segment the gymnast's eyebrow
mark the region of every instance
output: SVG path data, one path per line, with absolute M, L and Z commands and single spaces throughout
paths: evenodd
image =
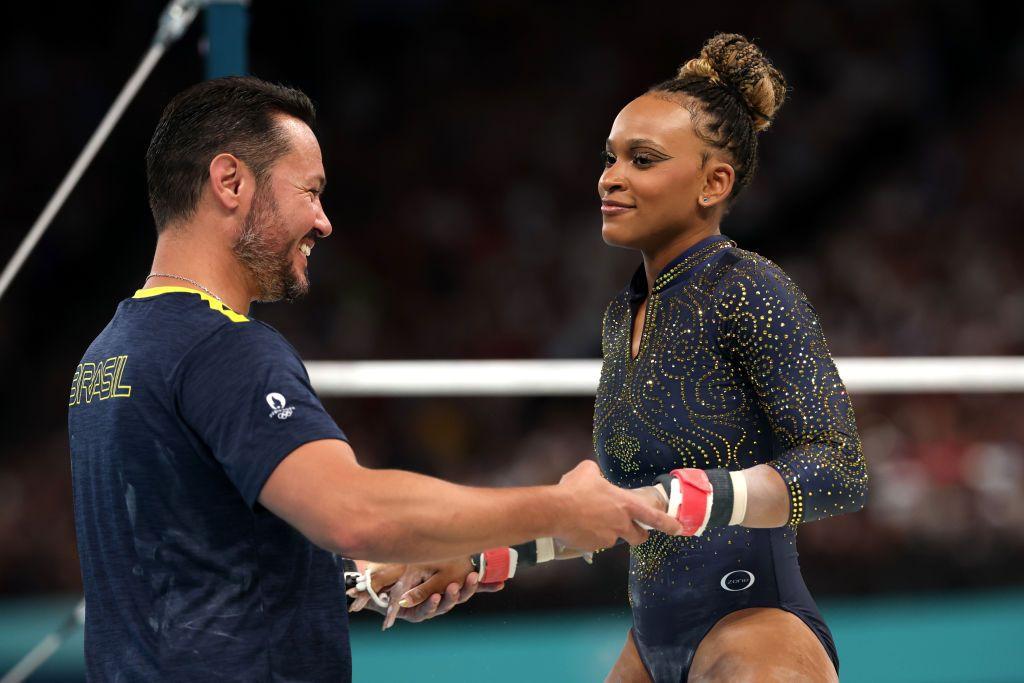
M 631 149 L 639 147 L 652 147 L 656 151 L 660 151 L 664 149 L 663 145 L 653 140 L 644 138 L 636 138 L 628 141 L 627 145 Z
M 661 149 L 662 145 L 650 139 L 642 138 L 634 138 L 627 141 L 626 146 L 631 149 L 636 147 L 651 146 Z M 612 144 L 611 138 L 606 141 L 606 148 L 610 148 Z

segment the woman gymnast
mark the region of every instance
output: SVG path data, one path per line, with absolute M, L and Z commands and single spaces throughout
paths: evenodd
M 833 640 L 800 575 L 795 541 L 797 525 L 861 508 L 868 479 L 851 403 L 826 345 L 816 313 L 804 294 L 775 263 L 738 247 L 720 232 L 721 221 L 753 176 L 757 162 L 757 134 L 769 127 L 787 92 L 784 78 L 757 47 L 739 34 L 717 34 L 705 44 L 699 56 L 686 62 L 676 75 L 629 103 L 615 119 L 604 153 L 605 168 L 598 182 L 606 243 L 641 251 L 644 263 L 607 308 L 603 323 L 603 368 L 595 406 L 594 445 L 601 468 L 612 482 L 633 489 L 674 468 L 686 493 L 713 494 L 707 509 L 697 509 L 702 535 L 671 539 L 657 533 L 632 551 L 629 582 L 634 625 L 609 680 L 702 681 L 837 680 L 838 660 Z
M 641 251 L 642 263 L 628 285 L 613 298 L 603 318 L 603 365 L 595 407 L 593 436 L 596 456 L 606 476 L 621 487 L 640 488 L 661 482 L 690 536 L 673 538 L 653 531 L 648 541 L 631 549 L 629 590 L 634 623 L 608 681 L 837 681 L 838 659 L 833 639 L 802 579 L 797 559 L 796 530 L 800 524 L 862 508 L 868 479 L 851 403 L 826 345 L 817 316 L 806 296 L 775 263 L 739 247 L 720 232 L 721 221 L 753 176 L 757 161 L 757 134 L 769 127 L 787 92 L 783 76 L 755 45 L 739 34 L 717 34 L 675 76 L 630 102 L 616 117 L 603 154 L 604 168 L 598 184 L 606 243 Z M 404 595 L 403 604 L 413 606 L 447 585 L 446 607 L 458 601 L 458 576 L 472 568 L 464 561 L 438 570 L 435 579 Z M 380 574 L 398 577 L 401 568 L 388 568 Z M 402 589 L 420 581 L 410 574 Z

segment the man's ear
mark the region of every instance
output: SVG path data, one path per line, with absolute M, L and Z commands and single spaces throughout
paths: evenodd
M 254 185 L 254 179 L 251 172 L 243 162 L 233 155 L 228 153 L 222 153 L 214 157 L 209 166 L 209 186 L 216 205 L 231 212 L 248 203 L 248 199 Z

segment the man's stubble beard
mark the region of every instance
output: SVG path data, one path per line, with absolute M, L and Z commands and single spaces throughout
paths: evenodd
M 268 302 L 283 300 L 290 302 L 305 295 L 309 289 L 308 276 L 304 279 L 296 275 L 293 263 L 293 250 L 296 246 L 284 235 L 282 244 L 278 244 L 282 237 L 283 230 L 278 206 L 271 192 L 269 179 L 258 183 L 250 210 L 243 222 L 240 234 L 233 247 L 234 254 L 250 273 L 258 288 L 257 301 Z

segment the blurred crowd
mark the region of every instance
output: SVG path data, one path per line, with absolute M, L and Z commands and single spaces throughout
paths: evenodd
M 784 3 L 780 8 L 721 8 L 709 24 L 680 9 L 637 9 L 628 32 L 622 25 L 555 7 L 541 19 L 515 2 L 429 8 L 416 3 L 359 3 L 317 6 L 311 65 L 273 48 L 295 20 L 259 3 L 253 7 L 252 68 L 255 74 L 302 86 L 319 105 L 329 188 L 324 201 L 336 233 L 313 253 L 311 296 L 296 305 L 256 306 L 254 314 L 276 326 L 307 359 L 597 357 L 603 307 L 636 267 L 638 256 L 602 244 L 596 190 L 600 151 L 614 115 L 630 98 L 665 78 L 715 30 L 737 30 L 758 41 L 793 86 L 789 100 L 762 141 L 759 173 L 722 226 L 724 234 L 778 262 L 809 295 L 835 356 L 1024 355 L 1024 242 L 1019 233 L 1024 172 L 1024 48 L 1019 17 L 957 3 Z M 0 428 L 0 594 L 73 591 L 78 584 L 62 396 L 83 348 L 145 274 L 153 238 L 145 204 L 141 154 L 163 102 L 199 76 L 199 56 L 178 56 L 147 88 L 12 292 L 0 304 L 0 352 L 9 381 Z M 853 396 L 871 476 L 868 506 L 859 514 L 809 524 L 800 531 L 802 561 L 812 590 L 843 593 L 995 584 L 1024 581 L 1024 441 L 1022 395 Z M 325 400 L 367 465 L 412 469 L 468 483 L 507 485 L 551 482 L 591 452 L 589 399 L 395 399 Z M 91 82 L 67 47 L 28 31 L 2 49 L 11 106 L 7 128 L 33 132 L 39 118 L 54 125 L 42 155 L 25 154 L 23 168 L 3 164 L 8 187 L 21 188 L 17 210 L 1 218 L 0 257 L 10 252 L 126 74 L 109 55 L 89 56 L 105 74 Z M 597 564 L 546 568 L 490 601 L 496 606 L 591 605 L 593 595 L 620 602 L 625 591 L 624 552 L 610 551 Z M 148 39 L 150 17 L 128 8 L 132 30 Z M 111 48 L 135 55 L 120 26 Z M 76 109 L 58 94 L 63 87 L 76 93 Z

